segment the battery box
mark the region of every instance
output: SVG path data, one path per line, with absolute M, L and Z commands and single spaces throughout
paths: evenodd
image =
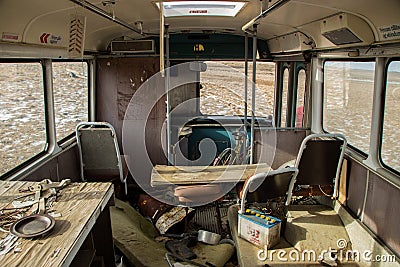
M 253 209 L 246 209 L 244 214 L 238 213 L 238 233 L 240 237 L 261 248 L 267 247 L 268 249 L 279 243 L 280 239 L 281 220 L 277 218 Z

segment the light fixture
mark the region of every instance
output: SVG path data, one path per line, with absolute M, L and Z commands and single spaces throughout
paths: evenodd
M 182 1 L 164 1 L 163 4 L 163 12 L 165 17 L 191 16 L 224 16 L 233 17 L 237 15 L 247 2 L 245 1 Z M 159 2 L 155 3 L 158 8 L 161 8 Z

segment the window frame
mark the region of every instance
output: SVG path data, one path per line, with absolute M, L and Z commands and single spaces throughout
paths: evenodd
M 374 63 L 374 72 L 375 74 L 376 67 L 376 63 L 375 58 L 359 58 L 355 59 L 351 58 L 331 58 L 323 60 L 322 64 L 323 68 L 322 96 L 321 117 L 321 128 L 324 133 L 331 133 L 325 129 L 324 117 L 325 103 L 325 86 L 326 82 L 325 77 L 326 68 L 325 67 L 327 62 L 365 62 Z M 367 151 L 364 151 L 354 145 L 348 140 L 347 145 L 350 148 L 358 154 L 362 156 L 363 158 L 367 159 L 369 155 L 370 149 L 372 125 L 372 114 L 374 109 L 373 104 L 374 99 L 372 100 L 371 117 L 371 121 L 369 135 L 369 139 Z M 372 95 L 373 99 L 375 92 L 375 88 L 373 88 Z M 375 78 L 374 76 L 373 86 L 375 87 Z
M 389 69 L 390 64 L 395 61 L 400 63 L 400 57 L 395 57 L 388 59 L 385 66 L 384 75 L 384 79 L 385 83 L 384 84 L 382 93 L 383 97 L 382 103 L 381 120 L 382 122 L 380 126 L 379 150 L 378 153 L 378 160 L 382 167 L 397 175 L 400 175 L 400 169 L 398 170 L 389 165 L 385 163 L 382 157 L 383 139 L 384 128 L 385 122 L 385 117 L 387 89 Z
M 290 127 L 286 124 L 288 124 L 288 119 L 289 115 L 288 110 L 289 105 L 288 104 L 290 95 L 289 91 L 290 83 L 290 64 L 284 64 L 282 65 L 281 80 L 279 91 L 279 113 L 279 124 L 278 128 L 285 128 Z M 287 73 L 287 85 L 285 88 L 285 75 Z M 284 101 L 284 96 L 286 92 L 286 102 L 285 104 Z M 284 103 L 286 107 L 285 111 L 283 108 L 284 108 Z M 284 121 L 283 118 L 283 114 L 285 114 Z
M 43 102 L 43 106 L 45 114 L 44 118 L 43 125 L 46 125 L 45 130 L 45 140 L 44 147 L 42 151 L 32 156 L 0 175 L 0 180 L 3 180 L 17 173 L 22 169 L 27 167 L 33 164 L 43 157 L 48 153 L 50 148 L 49 145 L 49 133 L 47 125 L 46 112 L 47 114 L 46 107 L 46 91 L 45 84 L 44 65 L 43 60 L 37 59 L 16 59 L 10 58 L 12 59 L 0 59 L 0 64 L 20 64 L 35 63 L 39 64 L 42 71 L 41 73 L 42 77 Z
M 90 64 L 89 60 L 85 60 L 79 59 L 81 60 L 63 59 L 53 59 L 51 63 L 53 67 L 53 63 L 73 63 L 71 62 L 86 64 L 87 68 L 87 93 L 88 97 L 87 114 L 87 122 L 91 121 L 91 99 L 90 76 Z M 59 140 L 57 138 L 57 131 L 56 134 L 56 143 L 61 147 L 67 146 L 68 145 L 74 140 L 75 136 L 75 131 L 72 132 Z M 54 119 L 56 119 L 57 114 L 55 108 L 56 104 L 54 101 Z M 54 89 L 55 91 L 54 84 L 53 85 L 52 89 L 53 93 L 53 98 L 54 96 Z M 52 77 L 54 80 L 54 69 L 52 72 Z M 55 121 L 55 129 L 57 129 L 57 126 Z
M 275 123 L 277 128 L 288 129 L 306 129 L 304 123 L 305 113 L 303 116 L 303 125 L 300 127 L 296 127 L 296 112 L 298 97 L 298 89 L 299 73 L 303 70 L 305 75 L 305 79 L 304 96 L 303 102 L 305 103 L 306 99 L 308 82 L 307 80 L 309 75 L 307 72 L 308 64 L 304 61 L 297 60 L 293 61 L 285 61 L 277 62 L 277 77 L 275 89 L 274 106 L 274 113 Z M 285 87 L 285 79 L 286 69 L 288 74 L 287 79 L 287 87 Z M 286 92 L 286 102 L 283 97 Z M 285 104 L 287 109 L 283 109 Z M 283 121 L 283 115 L 285 116 Z
M 201 89 L 201 74 L 200 72 L 199 81 L 197 84 L 196 95 L 197 100 L 198 98 L 197 108 L 197 112 L 203 116 L 211 116 L 240 117 L 244 117 L 245 115 L 244 113 L 239 115 L 223 115 L 212 113 L 206 113 L 202 108 Z M 253 72 L 250 67 L 247 74 L 247 78 L 248 85 L 247 83 L 248 96 L 247 94 L 248 99 L 247 108 L 248 108 L 247 117 L 249 120 L 251 117 L 251 93 L 253 83 L 250 71 Z M 256 64 L 256 78 L 258 77 L 259 65 L 265 63 L 274 65 L 274 76 L 273 94 L 275 94 L 276 73 L 276 69 L 277 63 L 273 61 L 267 60 L 261 60 L 257 59 Z M 214 62 L 219 64 L 230 63 L 234 62 L 243 64 L 244 67 L 246 64 L 244 59 L 211 59 L 209 60 L 204 60 L 204 62 Z M 270 114 L 256 115 L 256 117 L 261 118 L 267 118 L 275 112 L 275 107 L 272 105 Z M 256 95 L 260 88 L 256 82 Z M 275 102 L 275 98 L 276 97 L 272 96 L 273 102 Z M 226 64 L 226 67 L 232 67 L 228 64 Z M 243 69 L 243 75 L 246 75 L 243 67 Z M 248 61 L 249 67 L 252 62 Z M 182 63 L 181 61 L 176 64 Z M 256 102 L 256 107 L 258 106 Z M 245 107 L 243 105 L 243 110 Z
M 63 151 L 69 149 L 75 140 L 75 132 L 58 141 L 56 135 L 55 115 L 54 106 L 53 69 L 53 62 L 83 62 L 87 64 L 88 100 L 88 121 L 93 121 L 95 118 L 95 90 L 94 86 L 95 80 L 95 59 L 91 58 L 80 59 L 78 60 L 62 59 L 40 58 L 0 58 L 0 63 L 40 63 L 42 72 L 44 113 L 45 139 L 44 150 L 15 166 L 11 169 L 0 175 L 0 180 L 13 180 L 18 179 L 28 174 L 44 163 L 60 154 Z
M 306 97 L 307 85 L 307 71 L 305 62 L 295 62 L 295 69 L 293 85 L 293 100 L 292 115 L 292 119 L 291 123 L 292 127 L 299 129 L 305 128 L 304 122 L 305 116 Z M 296 127 L 297 114 L 297 110 L 299 86 L 299 75 L 301 71 L 304 71 L 305 80 L 304 83 L 304 96 L 303 100 L 304 104 L 303 107 L 303 111 L 302 126 L 300 127 Z

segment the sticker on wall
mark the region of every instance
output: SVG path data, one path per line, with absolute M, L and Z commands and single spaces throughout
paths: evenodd
M 70 18 L 70 30 L 69 39 L 68 54 L 70 58 L 79 58 L 83 57 L 84 45 L 85 28 L 86 22 L 86 17 L 82 15 L 76 14 L 72 14 Z
M 21 40 L 21 36 L 19 34 L 3 32 L 2 35 L 1 41 L 2 39 L 2 41 L 15 42 L 19 42 Z
M 57 35 L 45 32 L 41 34 L 39 38 L 40 39 L 40 43 L 44 44 L 59 45 L 61 44 L 62 40 L 63 39 L 61 35 Z
M 204 45 L 202 44 L 195 44 L 194 47 L 194 52 L 204 52 L 205 50 Z
M 379 31 L 382 40 L 387 40 L 400 39 L 400 24 L 394 24 L 387 26 L 379 27 Z

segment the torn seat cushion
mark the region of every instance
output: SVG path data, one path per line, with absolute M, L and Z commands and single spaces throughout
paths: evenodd
M 213 199 L 217 199 L 221 197 L 223 195 L 220 186 L 216 184 L 208 184 L 204 185 L 192 185 L 180 186 L 176 187 L 174 191 L 174 195 L 178 198 L 180 202 L 190 202 L 188 203 L 196 202 L 201 203 L 208 202 L 208 200 Z
M 135 266 L 168 266 L 165 257 L 166 249 L 164 243 L 155 241 L 155 237 L 159 236 L 159 233 L 152 223 L 148 221 L 142 216 L 132 207 L 127 203 L 116 199 L 115 206 L 110 208 L 112 229 L 115 246 L 126 256 L 131 264 Z M 222 244 L 213 246 L 198 243 L 193 249 L 197 256 L 196 262 L 205 264 L 206 261 L 216 266 L 223 266 L 230 258 L 234 252 L 234 247 L 229 244 Z
M 349 237 L 343 224 L 338 214 L 332 208 L 322 205 L 294 205 L 288 207 L 288 215 L 285 233 L 285 237 L 287 241 L 300 251 L 313 249 L 315 252 L 320 254 L 324 250 L 335 249 L 339 249 L 338 245 L 338 240 L 343 240 L 346 242 L 341 242 L 339 245 L 346 244 L 348 245 L 343 249 L 351 249 L 350 247 Z

